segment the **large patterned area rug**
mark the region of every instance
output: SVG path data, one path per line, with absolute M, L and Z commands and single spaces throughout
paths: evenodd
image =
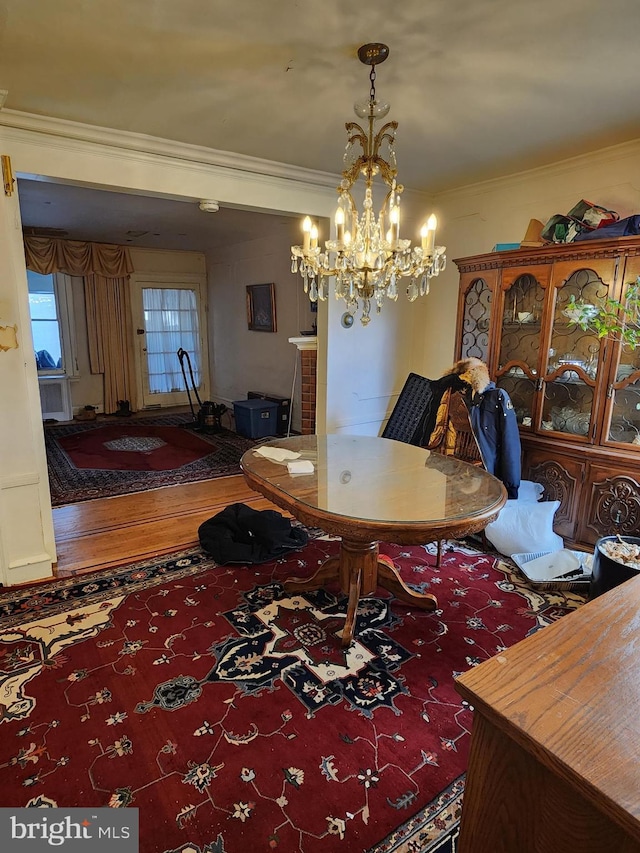
M 288 558 L 255 567 L 218 567 L 197 548 L 120 569 L 0 593 L 0 786 L 3 806 L 139 808 L 141 853 L 244 853 L 271 849 L 309 853 L 344 850 L 377 853 L 455 851 L 473 713 L 454 690 L 454 677 L 578 607 L 584 600 L 576 593 L 537 592 L 527 588 L 514 566 L 458 543 L 447 543 L 441 568 L 434 568 L 433 547 L 380 546 L 397 563 L 407 583 L 438 595 L 439 610 L 429 613 L 405 607 L 384 592 L 359 602 L 355 643 L 345 652 L 338 641 L 347 602 L 333 589 L 289 596 L 280 585 L 286 576 L 310 573 L 339 547 L 335 540 L 319 537 Z
M 57 506 L 103 497 L 108 497 L 240 473 L 239 463 L 241 455 L 256 443 L 226 429 L 211 435 L 195 432 L 185 426 L 193 419 L 187 415 L 162 415 L 130 420 L 100 420 L 87 423 L 45 427 L 45 440 L 52 505 Z

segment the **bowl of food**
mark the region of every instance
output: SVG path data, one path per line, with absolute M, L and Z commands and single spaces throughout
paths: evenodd
M 599 538 L 595 547 L 591 581 L 589 591 L 589 599 L 593 599 L 626 581 L 640 574 L 640 537 L 612 535 Z

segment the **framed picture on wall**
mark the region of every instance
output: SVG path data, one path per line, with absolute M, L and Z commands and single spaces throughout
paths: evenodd
M 246 285 L 248 329 L 256 331 L 271 332 L 276 332 L 277 328 L 276 321 L 275 292 L 275 284 Z

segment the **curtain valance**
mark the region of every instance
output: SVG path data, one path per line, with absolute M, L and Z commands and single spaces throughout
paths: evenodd
M 48 274 L 58 272 L 79 276 L 94 274 L 109 278 L 119 278 L 128 276 L 134 269 L 128 247 L 111 244 L 105 244 L 55 238 L 24 236 L 26 264 L 28 269 L 41 274 Z

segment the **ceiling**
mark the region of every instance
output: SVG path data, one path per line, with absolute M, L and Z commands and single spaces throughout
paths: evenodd
M 18 179 L 18 188 L 22 223 L 25 233 L 72 239 L 158 249 L 205 252 L 221 246 L 248 241 L 257 237 L 276 237 L 299 226 L 298 221 L 286 216 L 221 207 L 218 212 L 202 212 L 197 204 L 34 180 Z
M 640 136 L 640 100 L 637 89 L 637 39 L 640 28 L 639 0 L 420 0 L 310 3 L 303 0 L 179 0 L 55 0 L 0 0 L 0 88 L 9 91 L 3 108 L 134 132 L 334 173 L 341 171 L 345 139 L 344 122 L 354 119 L 352 102 L 369 97 L 369 69 L 357 60 L 358 45 L 381 40 L 390 46 L 389 60 L 375 68 L 377 96 L 391 103 L 389 119 L 399 121 L 397 144 L 399 179 L 411 189 L 433 192 L 551 162 Z M 189 228 L 223 229 L 226 216 L 236 232 L 246 214 L 235 210 L 209 215 L 181 202 L 160 202 L 93 191 L 93 201 L 77 188 L 65 187 L 102 211 L 105 237 L 86 235 L 86 239 L 114 239 L 107 226 L 109 201 L 134 205 L 126 231 L 150 231 L 172 227 L 177 234 L 186 224 L 168 221 L 173 213 L 188 217 Z M 24 192 L 23 219 L 30 226 L 46 206 L 49 226 L 81 229 L 83 213 L 74 224 L 55 216 L 55 186 L 42 183 Z M 163 207 L 157 223 L 149 212 Z

